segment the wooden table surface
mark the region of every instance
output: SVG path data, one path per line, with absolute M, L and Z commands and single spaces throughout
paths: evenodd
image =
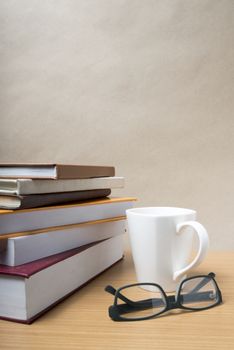
M 128 283 L 136 282 L 131 256 L 127 253 L 124 260 L 120 262 L 97 278 L 88 285 L 58 305 L 53 309 L 37 320 L 31 325 L 27 325 L 4 321 L 0 321 L 0 349 L 25 349 L 57 349 L 83 349 L 107 350 L 116 349 L 151 349 L 196 350 L 205 349 L 218 350 L 234 349 L 234 252 L 210 252 L 205 262 L 192 272 L 195 274 L 205 274 L 211 271 L 216 272 L 216 279 L 222 292 L 224 303 L 212 309 L 199 312 L 186 312 L 175 310 L 168 313 L 161 317 L 145 321 L 131 322 L 112 322 L 107 313 L 108 306 L 112 303 L 113 297 L 104 291 L 104 287 L 108 284 L 118 287 Z

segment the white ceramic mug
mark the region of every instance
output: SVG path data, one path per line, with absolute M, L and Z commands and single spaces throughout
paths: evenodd
M 206 255 L 209 244 L 209 238 L 206 230 L 201 224 L 196 221 L 196 212 L 193 210 L 180 208 L 166 207 L 147 207 L 130 209 L 126 210 L 130 241 L 135 268 L 138 282 L 152 282 L 161 285 L 165 291 L 175 291 L 179 282 L 186 277 L 186 273 L 192 268 L 200 264 Z M 193 246 L 193 236 L 194 232 L 198 235 L 199 245 L 198 251 L 193 261 L 189 263 L 189 259 L 191 255 Z M 186 230 L 182 230 L 185 226 Z

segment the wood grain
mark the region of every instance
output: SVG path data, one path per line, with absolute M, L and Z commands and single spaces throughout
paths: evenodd
M 118 287 L 128 283 L 135 282 L 135 275 L 130 254 L 126 254 L 126 258 L 82 289 L 36 321 L 31 325 L 24 325 L 0 320 L 0 350 L 11 349 L 23 350 L 44 349 L 48 350 L 57 349 L 83 349 L 107 350 L 134 349 L 166 349 L 181 350 L 185 349 L 196 350 L 200 349 L 219 350 L 234 349 L 234 252 L 210 252 L 206 260 L 201 266 L 194 270 L 192 274 L 205 274 L 211 271 L 216 272 L 216 279 L 222 292 L 224 303 L 212 309 L 199 312 L 172 311 L 161 317 L 146 321 L 132 322 L 114 322 L 110 320 L 107 311 L 109 305 L 113 302 L 113 297 L 104 292 L 104 287 L 108 284 Z

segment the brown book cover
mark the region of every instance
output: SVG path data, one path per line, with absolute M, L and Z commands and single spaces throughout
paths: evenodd
M 68 164 L 55 164 L 33 163 L 0 163 L 0 178 L 17 178 L 48 179 L 77 179 L 81 178 L 104 177 L 111 177 L 115 176 L 115 168 L 112 166 L 98 166 L 90 165 Z
M 55 193 L 39 194 L 11 196 L 4 195 L 0 196 L 0 208 L 7 209 L 15 209 L 13 210 L 22 209 L 27 209 L 41 207 L 51 205 L 62 204 L 76 202 L 86 200 L 99 198 L 106 197 L 110 195 L 111 191 L 110 189 L 101 189 L 99 190 L 91 190 L 83 191 L 65 192 Z

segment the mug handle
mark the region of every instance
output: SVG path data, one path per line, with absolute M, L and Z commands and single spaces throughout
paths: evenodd
M 174 281 L 178 279 L 177 278 L 185 273 L 192 268 L 200 264 L 203 260 L 207 252 L 209 244 L 209 239 L 208 234 L 206 230 L 203 225 L 196 221 L 188 221 L 177 224 L 176 229 L 177 234 L 180 234 L 183 227 L 188 226 L 192 227 L 198 236 L 199 242 L 199 247 L 198 252 L 196 256 L 192 262 L 187 266 L 177 271 L 175 271 L 173 277 Z

